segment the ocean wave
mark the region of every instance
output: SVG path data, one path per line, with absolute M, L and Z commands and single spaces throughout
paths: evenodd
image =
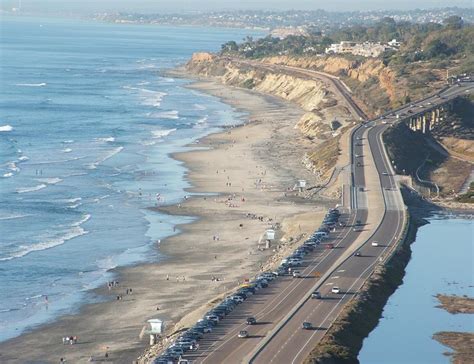
M 25 193 L 37 191 L 43 189 L 47 187 L 47 185 L 45 184 L 41 184 L 36 186 L 31 187 L 19 188 L 16 189 L 16 192 L 22 194 L 20 193 Z
M 74 140 L 65 140 L 63 141 L 62 142 L 62 143 L 67 144 L 75 143 L 74 142 Z
M 72 149 L 70 148 L 66 148 L 61 151 L 64 153 L 68 153 L 72 152 Z
M 54 178 L 55 177 L 51 178 L 40 178 L 36 179 L 37 181 L 51 185 L 56 184 L 63 181 L 63 180 L 59 178 Z
M 147 116 L 155 118 L 168 119 L 174 120 L 179 119 L 179 112 L 176 110 L 171 110 L 173 111 L 169 111 L 154 113 L 148 113 Z
M 59 237 L 54 238 L 38 243 L 30 245 L 20 245 L 18 251 L 14 252 L 9 256 L 4 258 L 0 258 L 0 261 L 6 261 L 25 256 L 33 252 L 37 251 L 41 251 L 53 248 L 63 244 L 67 241 L 86 234 L 89 232 L 78 226 L 74 226 L 63 235 Z
M 20 84 L 15 84 L 15 86 L 26 87 L 43 87 L 47 85 L 47 83 L 18 83 Z
M 163 77 L 159 80 L 161 81 L 169 83 L 173 83 L 176 81 L 174 80 L 176 79 L 167 77 Z
M 7 162 L 6 165 L 8 169 L 14 172 L 19 172 L 20 170 L 21 169 L 16 166 L 16 162 L 12 161 L 13 162 Z
M 161 104 L 162 99 L 166 96 L 167 96 L 167 93 L 159 91 L 150 90 L 145 88 L 141 88 L 132 86 L 123 86 L 124 89 L 130 89 L 128 90 L 138 91 L 142 99 L 142 105 L 157 107 L 159 107 Z
M 25 156 L 20 156 L 22 157 L 19 157 L 18 161 L 21 162 L 23 162 L 29 160 L 29 157 Z
M 0 214 L 0 220 L 7 220 L 18 219 L 26 217 L 31 216 L 30 214 L 15 214 L 11 215 L 1 216 Z
M 88 165 L 87 166 L 88 169 L 96 169 L 98 165 L 113 157 L 115 155 L 121 152 L 121 151 L 125 148 L 121 146 L 114 149 L 109 152 L 102 158 Z
M 152 131 L 153 138 L 158 139 L 167 136 L 172 133 L 176 131 L 178 129 L 174 128 L 172 129 L 162 130 L 158 130 Z
M 105 195 L 94 199 L 93 201 L 94 203 L 98 203 L 102 200 L 103 200 L 111 196 L 109 195 Z
M 7 124 L 7 125 L 0 126 L 0 132 L 9 132 L 13 130 L 13 127 L 12 126 Z
M 195 104 L 193 105 L 195 110 L 200 110 L 200 111 L 208 109 L 203 105 L 199 104 Z
M 5 178 L 9 178 L 13 176 L 13 173 L 11 172 L 10 172 L 3 174 L 3 176 L 1 177 Z
M 207 114 L 206 116 L 202 117 L 203 118 L 198 119 L 195 125 L 196 126 L 201 127 L 206 124 L 207 124 L 208 118 Z
M 104 137 L 100 138 L 95 138 L 95 141 L 104 142 L 114 142 L 115 140 L 115 138 L 113 137 Z
M 87 214 L 83 216 L 82 219 L 77 222 L 76 222 L 72 224 L 71 225 L 71 226 L 76 227 L 77 227 L 88 221 L 91 217 L 91 215 L 89 214 Z

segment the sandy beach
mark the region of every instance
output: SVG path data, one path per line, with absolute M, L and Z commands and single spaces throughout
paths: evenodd
M 230 128 L 202 139 L 187 151 L 172 156 L 184 163 L 188 170 L 187 177 L 193 187 L 189 190 L 190 197 L 178 206 L 154 207 L 171 214 L 197 217 L 194 222 L 177 227 L 178 234 L 156 244 L 163 261 L 124 268 L 116 270 L 119 285 L 109 290 L 106 286 L 95 291 L 105 302 L 85 305 L 78 314 L 62 317 L 57 321 L 0 344 L 0 363 L 58 363 L 61 357 L 68 363 L 85 363 L 91 360 L 118 363 L 133 363 L 149 346 L 149 338 L 143 332 L 147 318 L 160 318 L 166 320 L 167 334 L 193 323 L 208 309 L 210 302 L 234 288 L 246 278 L 269 266 L 320 223 L 327 205 L 334 205 L 334 201 L 317 202 L 316 197 L 305 197 L 292 190 L 298 179 L 306 179 L 310 186 L 316 184 L 315 177 L 302 166 L 301 159 L 312 143 L 293 127 L 304 112 L 296 106 L 276 98 L 241 89 L 231 88 L 209 81 L 199 81 L 189 87 L 217 96 L 237 109 L 246 112 L 245 125 Z M 261 242 L 265 230 L 271 227 L 277 229 L 277 240 L 270 249 L 263 249 Z M 63 336 L 78 336 L 76 345 L 62 345 Z M 133 288 L 133 294 L 125 294 L 128 288 Z M 121 294 L 124 299 L 116 300 Z

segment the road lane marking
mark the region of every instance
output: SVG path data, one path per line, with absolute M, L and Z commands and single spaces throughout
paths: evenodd
M 290 294 L 298 288 L 304 281 L 302 280 L 295 285 L 290 284 L 279 294 L 264 306 L 258 313 L 254 315 L 256 318 L 260 318 L 264 317 L 274 311 L 283 301 L 287 299 Z M 230 341 L 230 340 L 235 339 L 235 334 L 245 325 L 243 324 L 227 333 L 223 338 L 230 336 L 227 340 L 220 342 L 220 345 L 214 347 L 219 342 L 216 341 L 208 348 L 200 355 L 207 355 L 202 361 L 203 364 L 209 357 L 214 352 L 219 349 Z M 344 231 L 344 227 L 340 232 L 336 238 L 340 241 L 336 245 L 337 248 L 347 237 L 352 231 L 348 225 L 345 228 L 349 227 L 342 238 L 341 236 Z M 269 306 L 290 288 L 292 288 L 279 302 L 273 305 L 273 309 L 267 312 L 264 312 Z M 327 254 L 325 254 L 323 259 L 316 264 L 312 269 L 313 270 L 315 269 L 331 255 L 335 250 L 333 249 L 329 249 Z M 349 215 L 350 225 L 357 219 L 359 211 L 355 211 L 357 213 Z M 310 264 L 314 264 L 318 257 L 315 257 Z M 305 273 L 307 269 L 312 268 L 309 266 L 302 272 Z

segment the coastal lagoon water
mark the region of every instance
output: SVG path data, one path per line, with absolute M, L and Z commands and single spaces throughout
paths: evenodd
M 416 240 L 412 245 L 412 258 L 407 267 L 403 283 L 389 299 L 377 328 L 365 339 L 359 358 L 361 364 L 377 364 L 381 363 L 394 364 L 404 363 L 411 364 L 425 364 L 450 363 L 450 358 L 442 354 L 451 350 L 432 339 L 433 334 L 440 331 L 474 332 L 474 316 L 466 314 L 451 314 L 443 309 L 435 307 L 440 304 L 435 296 L 439 294 L 450 294 L 474 296 L 474 223 L 472 219 L 438 216 L 429 220 L 430 224 L 424 226 L 419 229 Z
M 146 260 L 160 260 L 159 251 L 153 248 L 157 240 L 173 234 L 175 224 L 192 220 L 188 217 L 172 217 L 149 211 L 147 207 L 178 202 L 185 194 L 184 167 L 167 155 L 222 126 L 237 123 L 240 115 L 217 99 L 186 88 L 189 81 L 163 76 L 161 71 L 185 62 L 195 50 L 217 51 L 222 43 L 232 39 L 238 41 L 248 35 L 259 36 L 256 32 L 240 30 L 104 24 L 73 20 L 3 17 L 1 21 L 0 162 L 0 341 L 16 336 L 24 330 L 53 319 L 61 314 L 75 312 L 82 302 L 93 299 L 89 290 L 111 279 L 109 269 Z

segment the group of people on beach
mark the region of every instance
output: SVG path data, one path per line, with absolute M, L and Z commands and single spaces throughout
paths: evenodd
M 67 336 L 62 338 L 63 345 L 69 344 L 71 345 L 76 344 L 78 339 L 77 336 Z
M 108 289 L 111 290 L 113 288 L 118 286 L 119 284 L 119 282 L 117 281 L 110 281 L 108 282 L 107 283 Z

